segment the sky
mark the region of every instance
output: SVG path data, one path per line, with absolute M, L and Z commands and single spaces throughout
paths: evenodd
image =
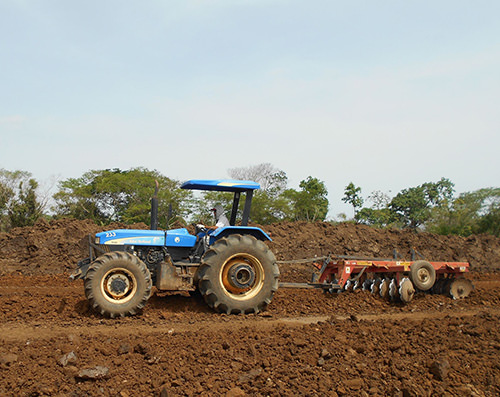
M 458 193 L 500 185 L 500 1 L 442 0 L 303 1 L 287 0 L 152 0 L 146 1 L 104 0 L 0 0 L 0 169 L 29 171 L 42 185 L 57 188 L 57 181 L 79 177 L 89 170 L 143 167 L 177 180 L 227 178 L 229 169 L 268 163 L 287 174 L 290 188 L 299 189 L 299 182 L 311 176 L 322 181 L 329 190 L 330 219 L 343 212 L 352 217 L 352 209 L 341 201 L 345 186 L 352 182 L 361 188 L 365 199 L 375 190 L 393 196 L 403 189 L 448 177 Z

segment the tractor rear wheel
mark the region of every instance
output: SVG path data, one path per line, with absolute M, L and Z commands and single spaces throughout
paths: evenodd
M 278 287 L 279 270 L 274 255 L 264 243 L 249 235 L 239 235 L 235 234 L 219 240 L 214 243 L 203 256 L 198 273 L 199 285 L 199 291 L 208 305 L 219 312 L 229 314 L 257 313 L 265 309 L 271 301 L 274 294 Z
M 84 283 L 85 293 L 92 309 L 105 316 L 112 318 L 122 316 L 135 315 L 138 311 L 144 307 L 151 294 L 152 285 L 152 281 L 150 273 L 146 265 L 137 257 L 129 253 L 125 252 L 116 251 L 114 252 L 106 253 L 99 257 L 93 262 L 88 271 Z

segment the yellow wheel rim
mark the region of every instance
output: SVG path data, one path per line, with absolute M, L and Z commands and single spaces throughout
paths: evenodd
M 247 300 L 258 294 L 262 288 L 265 279 L 264 268 L 259 260 L 255 257 L 251 255 L 243 253 L 239 253 L 228 258 L 223 265 L 220 272 L 220 282 L 223 287 L 226 294 L 232 298 L 238 300 Z
M 134 275 L 128 270 L 124 268 L 115 268 L 108 271 L 101 280 L 101 291 L 105 299 L 114 304 L 122 304 L 131 300 L 137 291 L 137 281 Z

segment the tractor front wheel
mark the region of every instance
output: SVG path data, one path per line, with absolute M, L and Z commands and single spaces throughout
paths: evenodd
M 150 273 L 146 265 L 138 258 L 130 253 L 115 251 L 103 255 L 99 257 L 93 262 L 88 271 L 84 283 L 85 293 L 92 309 L 105 316 L 112 318 L 122 316 L 135 315 L 138 311 L 144 307 L 151 294 L 152 285 L 152 281 Z
M 278 287 L 279 270 L 274 255 L 264 243 L 249 235 L 231 235 L 215 242 L 203 256 L 198 274 L 199 284 L 199 291 L 208 305 L 219 312 L 230 314 L 249 313 L 257 313 L 265 309 L 271 301 L 274 294 Z

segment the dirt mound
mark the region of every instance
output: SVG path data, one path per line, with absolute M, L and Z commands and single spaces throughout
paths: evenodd
M 357 225 L 348 223 L 335 225 L 321 222 L 314 223 L 300 222 L 275 224 L 265 228 L 271 235 L 273 241 L 270 245 L 278 260 L 290 260 L 331 254 L 368 257 L 393 258 L 395 249 L 405 260 L 411 260 L 411 249 L 415 250 L 425 258 L 432 261 L 464 261 L 470 263 L 472 270 L 486 272 L 500 270 L 500 238 L 487 235 L 473 236 L 466 238 L 458 236 L 444 236 L 423 232 L 416 232 L 408 230 L 384 229 L 379 229 L 363 225 Z
M 362 225 L 344 224 L 294 222 L 292 223 L 280 223 L 262 227 L 273 239 L 270 246 L 279 261 L 285 261 L 325 256 L 331 254 L 392 258 L 395 248 L 404 259 L 411 259 L 411 248 L 429 260 L 441 261 L 468 261 L 473 271 L 489 272 L 500 270 L 500 238 L 484 235 L 465 238 L 457 236 L 443 236 L 422 232 L 378 229 Z M 147 225 L 142 223 L 133 225 L 115 224 L 102 227 L 88 220 L 81 221 L 69 219 L 49 221 L 41 220 L 34 227 L 17 228 L 8 233 L 0 233 L 0 274 L 19 272 L 23 274 L 54 274 L 72 271 L 79 260 L 87 256 L 88 236 L 104 230 L 124 228 L 147 229 Z
M 0 274 L 17 272 L 28 275 L 33 274 L 52 274 L 70 272 L 75 268 L 77 262 L 88 255 L 88 236 L 104 230 L 104 228 L 89 220 L 60 219 L 48 222 L 42 219 L 32 227 L 15 228 L 9 233 L 0 233 Z M 148 227 L 143 223 L 132 225 L 115 223 L 105 227 L 106 230 L 115 229 L 143 229 Z

